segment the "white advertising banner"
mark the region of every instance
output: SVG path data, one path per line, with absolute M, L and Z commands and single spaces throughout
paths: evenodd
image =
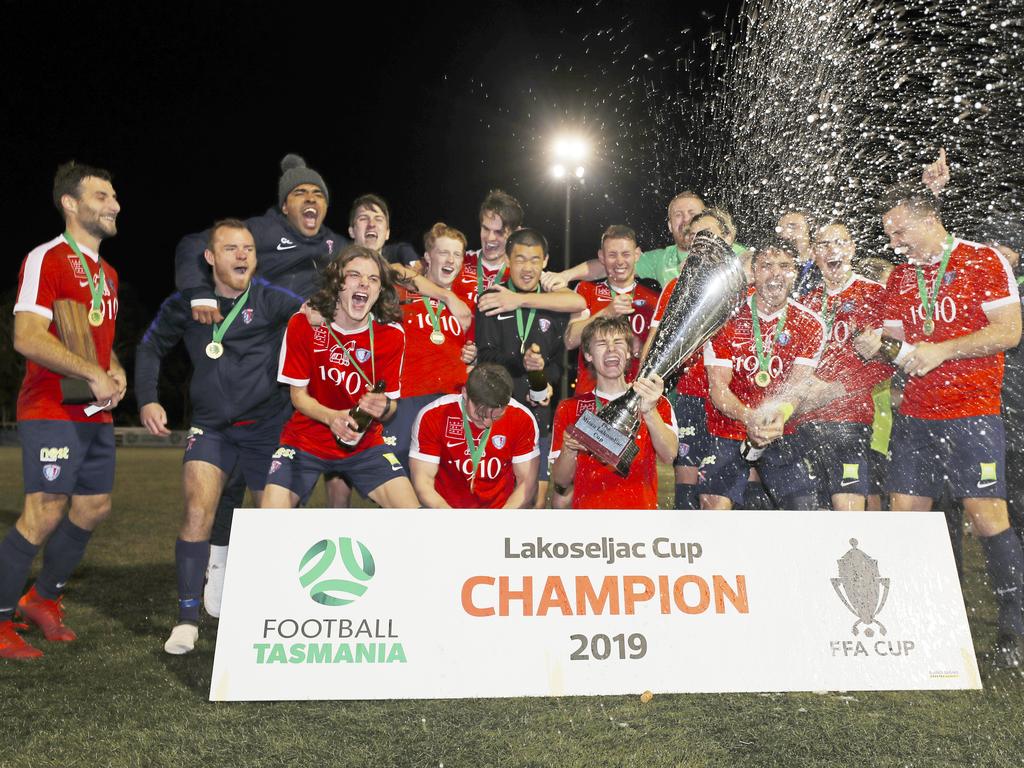
M 345 510 L 240 510 L 235 514 L 210 695 L 215 700 L 443 698 L 691 692 L 953 689 L 982 687 L 944 518 L 941 513 L 391 510 Z

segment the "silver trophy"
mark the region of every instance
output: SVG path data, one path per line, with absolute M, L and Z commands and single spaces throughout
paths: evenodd
M 703 230 L 694 237 L 684 270 L 671 295 L 639 374 L 642 378 L 654 373 L 666 380 L 719 329 L 737 309 L 748 286 L 741 261 L 727 242 L 709 232 Z M 636 441 L 640 423 L 640 397 L 631 388 L 625 395 L 608 404 L 597 413 L 585 412 L 566 432 L 599 459 L 625 478 L 639 450 Z
M 833 587 L 842 602 L 857 619 L 852 628 L 852 634 L 856 636 L 859 632 L 858 628 L 861 624 L 865 625 L 864 635 L 870 638 L 875 634 L 870 624 L 877 625 L 882 635 L 886 634 L 887 630 L 876 617 L 883 609 L 889 593 L 890 579 L 880 575 L 877 561 L 858 549 L 858 540 L 850 539 L 851 548 L 838 562 L 839 578 L 830 578 Z

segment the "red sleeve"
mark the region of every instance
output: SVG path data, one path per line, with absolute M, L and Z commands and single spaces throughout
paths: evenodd
M 730 321 L 704 346 L 704 366 L 732 367 L 731 351 L 732 325 Z
M 666 425 L 670 426 L 674 431 L 678 431 L 678 426 L 673 408 L 670 402 L 666 397 L 662 396 L 657 405 L 658 411 Z
M 438 427 L 441 421 L 438 417 L 441 409 L 428 404 L 418 415 L 413 426 L 410 449 L 410 457 L 425 460 L 437 459 L 433 463 L 439 463 L 441 452 L 441 431 Z
M 882 317 L 886 290 L 882 285 L 872 285 L 864 291 L 857 309 L 853 312 L 853 317 L 858 329 L 877 328 L 881 326 L 884 318 Z
M 59 290 L 60 268 L 62 259 L 47 255 L 48 251 L 40 247 L 28 255 L 23 262 L 19 279 L 19 290 L 14 312 L 27 311 L 52 319 L 53 301 L 60 296 Z
M 405 332 L 401 325 L 394 323 L 390 323 L 382 329 L 386 331 L 387 341 L 380 350 L 376 374 L 378 378 L 383 379 L 386 385 L 386 393 L 389 398 L 394 399 L 401 397 L 401 377 L 405 345 Z
M 1004 306 L 1019 303 L 1019 294 L 1017 284 L 1011 268 L 1003 256 L 993 249 L 979 247 L 976 257 L 978 265 L 977 284 L 979 288 L 979 295 L 985 296 L 986 300 L 981 304 L 983 310 L 988 311 Z
M 279 361 L 278 382 L 301 387 L 307 386 L 312 378 L 313 368 L 313 329 L 303 314 L 297 312 L 289 321 L 282 344 Z M 326 328 L 317 330 L 326 332 Z
M 657 327 L 665 312 L 669 298 L 677 283 L 677 278 L 673 278 L 665 287 L 662 291 L 658 299 L 655 311 L 651 321 L 651 327 Z
M 519 417 L 515 433 L 515 442 L 511 452 L 513 461 L 538 454 L 538 448 L 539 430 L 536 420 L 528 410 L 515 409 Z
M 570 411 L 575 404 L 575 398 L 570 398 L 560 402 L 557 407 L 553 422 L 552 433 L 552 441 L 549 455 L 553 457 L 557 455 L 561 449 L 563 441 L 563 435 L 568 423 L 570 416 Z

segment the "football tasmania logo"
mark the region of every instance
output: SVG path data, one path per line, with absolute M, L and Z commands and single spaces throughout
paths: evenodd
M 319 604 L 329 606 L 345 606 L 364 594 L 375 572 L 375 564 L 372 554 L 365 545 L 348 537 L 340 537 L 336 540 L 324 539 L 311 546 L 303 556 L 299 564 L 299 580 L 302 587 L 307 590 L 311 599 Z

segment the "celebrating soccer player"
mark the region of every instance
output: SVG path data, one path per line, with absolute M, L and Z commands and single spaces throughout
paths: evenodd
M 65 233 L 32 250 L 22 263 L 15 313 L 14 348 L 28 360 L 17 406 L 19 437 L 22 446 L 25 499 L 22 513 L 0 544 L 0 658 L 31 659 L 44 655 L 17 633 L 12 618 L 15 610 L 52 642 L 71 642 L 77 635 L 63 623 L 62 591 L 83 556 L 92 532 L 110 513 L 114 472 L 115 446 L 111 413 L 127 391 L 125 373 L 112 349 L 118 305 L 118 273 L 98 254 L 101 241 L 116 234 L 120 207 L 108 172 L 72 161 L 56 169 L 52 200 L 64 218 Z M 33 560 L 44 542 L 43 566 L 32 588 L 19 599 Z M 87 385 L 81 398 L 73 394 L 75 382 Z
M 571 316 L 565 339 L 565 347 L 570 350 L 580 347 L 583 330 L 598 317 L 610 317 L 627 316 L 633 331 L 631 347 L 631 362 L 627 369 L 627 381 L 634 380 L 638 369 L 639 353 L 651 329 L 651 321 L 658 298 L 658 292 L 649 284 L 638 282 L 635 269 L 639 251 L 634 230 L 628 226 L 613 225 L 603 233 L 598 258 L 609 276 L 604 280 L 593 282 L 580 282 L 575 290 L 587 303 L 586 309 Z M 589 369 L 584 363 L 582 348 L 579 353 L 578 372 L 575 393 L 580 394 L 591 391 L 595 383 Z
M 1024 666 L 1024 618 L 1022 612 L 1024 561 L 1020 542 L 1009 525 L 1006 501 L 1005 433 L 1000 411 L 1004 351 L 1020 342 L 1021 312 L 1017 285 L 1006 259 L 992 248 L 958 238 L 946 231 L 933 196 L 897 190 L 884 205 L 883 226 L 894 250 L 908 260 L 892 271 L 884 296 L 883 328 L 886 335 L 905 344 L 896 362 L 908 374 L 900 407 L 901 417 L 893 428 L 888 485 L 893 510 L 929 510 L 947 482 L 961 502 L 985 551 L 990 580 L 999 608 L 995 665 L 1002 667 Z M 882 346 L 881 330 L 862 333 L 855 342 L 859 353 L 870 359 Z
M 238 467 L 258 506 L 284 419 L 288 415 L 287 394 L 276 382 L 279 340 L 282 330 L 303 300 L 289 291 L 252 277 L 256 267 L 255 239 L 242 221 L 226 218 L 213 226 L 206 258 L 210 263 L 222 321 L 209 327 L 192 319 L 188 299 L 178 292 L 166 300 L 137 348 L 135 379 L 141 422 L 153 435 L 169 435 L 166 413 L 157 398 L 160 361 L 182 338 L 194 368 L 190 388 L 192 418 L 184 456 L 183 483 L 186 507 L 175 548 L 179 597 L 179 619 L 164 647 L 169 654 L 184 654 L 193 650 L 198 636 L 200 600 L 209 554 L 209 540 L 217 504 L 228 477 Z M 218 616 L 219 605 L 207 610 Z
M 794 426 L 786 421 L 795 406 L 801 405 L 800 391 L 808 382 L 821 355 L 824 343 L 824 326 L 816 314 L 790 298 L 796 271 L 796 254 L 783 243 L 754 250 L 753 265 L 755 290 L 739 311 L 703 348 L 711 403 L 707 411 L 708 429 L 715 441 L 714 456 L 698 486 L 702 508 L 729 509 L 742 503 L 751 465 L 739 450 L 744 439 L 752 448 L 765 448 L 756 466 L 767 491 L 778 506 L 788 509 L 809 509 L 816 503 L 815 487 L 794 439 Z
M 289 322 L 281 352 L 278 380 L 290 385 L 294 413 L 282 431 L 279 447 L 270 463 L 262 507 L 292 507 L 306 499 L 323 473 L 335 472 L 363 495 L 385 507 L 418 507 L 418 502 L 403 465 L 383 441 L 381 422 L 393 417 L 400 391 L 400 380 L 405 334 L 400 323 L 401 315 L 387 263 L 376 251 L 355 244 L 344 249 L 325 271 L 323 286 L 310 300 L 310 305 L 327 321 L 313 328 L 303 313 L 296 313 Z
M 511 398 L 513 385 L 511 377 L 505 369 L 493 363 L 482 363 L 471 371 L 461 394 L 444 395 L 420 410 L 413 427 L 410 470 L 414 487 L 423 505 L 430 508 L 529 508 L 534 504 L 539 460 L 537 423 L 529 409 Z
M 579 509 L 655 509 L 658 504 L 657 461 L 670 462 L 675 457 L 678 447 L 677 427 L 671 405 L 663 395 L 664 383 L 658 375 L 637 379 L 632 386 L 641 397 L 641 425 L 636 439 L 639 451 L 626 478 L 619 476 L 614 469 L 591 455 L 565 431 L 586 411 L 594 412 L 624 394 L 628 388 L 625 376 L 632 358 L 633 331 L 627 317 L 597 317 L 583 329 L 581 346 L 586 364 L 591 367 L 597 384 L 591 391 L 563 400 L 559 405 L 555 416 L 551 453 L 552 460 L 551 476 L 558 498 L 572 497 L 572 507 Z

